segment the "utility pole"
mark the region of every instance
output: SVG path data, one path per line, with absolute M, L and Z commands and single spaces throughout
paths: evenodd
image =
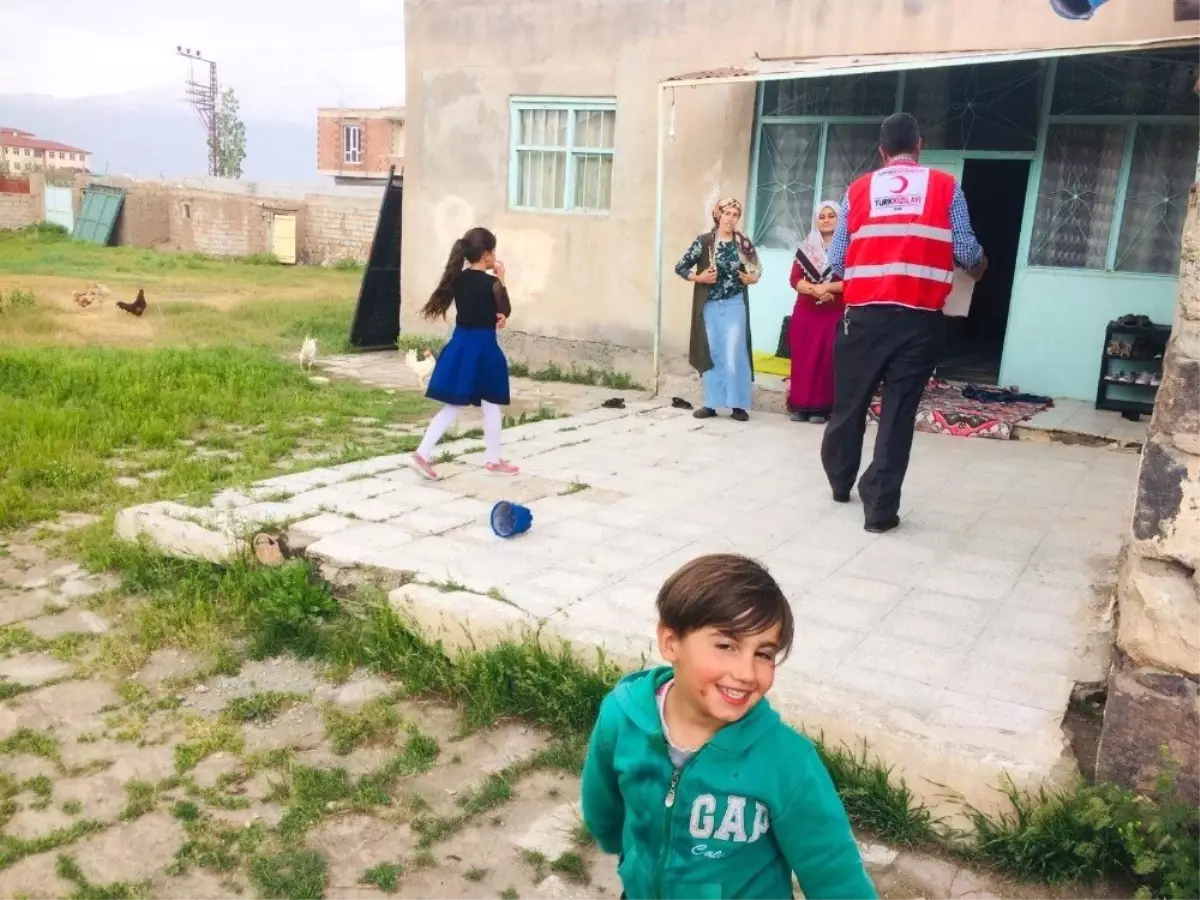
M 218 91 L 217 66 L 215 62 L 203 58 L 200 51 L 177 45 L 177 54 L 193 61 L 207 63 L 209 70 L 209 77 L 207 85 L 197 81 L 190 74 L 186 86 L 186 100 L 194 108 L 206 130 L 208 137 L 209 176 L 217 176 L 220 172 L 220 144 L 219 123 L 217 113 Z

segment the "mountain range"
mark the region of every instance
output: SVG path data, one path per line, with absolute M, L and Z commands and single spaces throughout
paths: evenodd
M 204 129 L 196 114 L 184 103 L 159 90 L 109 96 L 85 98 L 60 98 L 34 94 L 0 94 L 0 126 L 24 129 L 40 137 L 76 146 L 91 152 L 93 173 L 170 179 L 207 174 L 207 151 Z M 316 107 L 309 122 L 267 118 L 244 113 L 247 155 L 243 165 L 243 179 L 257 181 L 319 182 L 316 170 Z

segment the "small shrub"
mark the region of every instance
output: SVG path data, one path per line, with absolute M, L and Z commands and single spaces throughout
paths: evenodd
M 233 698 L 222 712 L 223 716 L 233 721 L 262 723 L 271 721 L 291 706 L 305 699 L 304 695 L 293 693 L 274 691 L 267 691 L 244 697 Z
M 399 888 L 399 880 L 404 870 L 403 866 L 397 863 L 382 863 L 364 871 L 359 883 L 372 885 L 389 894 L 395 893 Z
M 356 271 L 364 268 L 363 264 L 351 257 L 344 257 L 337 260 L 330 265 L 330 268 L 340 271 Z
M 327 708 L 325 714 L 326 733 L 336 754 L 345 756 L 362 744 L 389 742 L 393 738 L 400 724 L 400 716 L 393 706 L 383 697 L 364 704 L 359 710 L 345 711 L 333 706 Z
M 30 291 L 19 288 L 12 288 L 7 295 L 0 291 L 0 312 L 4 312 L 12 309 L 31 308 L 35 306 L 36 300 L 35 295 Z
M 281 264 L 279 259 L 274 253 L 257 253 L 240 257 L 237 261 L 243 264 L 248 265 L 277 266 Z

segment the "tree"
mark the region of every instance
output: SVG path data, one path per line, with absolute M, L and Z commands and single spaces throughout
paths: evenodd
M 246 155 L 245 127 L 238 114 L 239 104 L 232 88 L 227 88 L 221 93 L 217 111 L 218 159 L 218 176 L 238 179 L 243 175 L 242 164 Z

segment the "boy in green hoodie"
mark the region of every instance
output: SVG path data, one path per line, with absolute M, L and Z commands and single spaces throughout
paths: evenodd
M 603 701 L 591 739 L 583 775 L 582 800 L 584 821 L 604 852 L 619 854 L 619 873 L 628 898 L 791 898 L 793 871 L 806 898 L 873 900 L 877 895 L 865 870 L 839 797 L 811 742 L 783 723 L 764 697 L 773 683 L 776 664 L 786 657 L 793 639 L 793 617 L 779 585 L 760 564 L 741 556 L 724 554 L 701 557 L 685 565 L 664 584 L 657 597 L 659 652 L 671 664 L 626 676 Z

